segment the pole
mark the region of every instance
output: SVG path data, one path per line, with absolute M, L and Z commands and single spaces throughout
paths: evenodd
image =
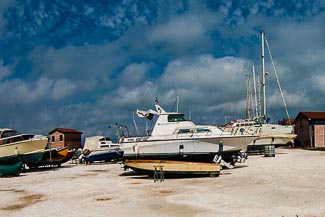
M 253 64 L 252 69 L 253 73 L 253 77 L 254 93 L 255 109 L 255 117 L 258 117 L 258 105 L 257 98 L 256 83 L 255 72 L 255 68 Z
M 265 36 L 264 30 L 261 30 L 261 51 L 262 67 L 262 80 L 263 96 L 263 114 L 262 114 L 264 119 L 264 123 L 266 123 L 267 116 L 266 111 L 266 74 L 265 69 L 264 52 L 264 34 Z

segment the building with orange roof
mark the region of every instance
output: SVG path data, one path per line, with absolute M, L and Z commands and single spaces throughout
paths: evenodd
M 50 132 L 49 131 L 51 148 L 59 148 L 67 146 L 70 148 L 68 149 L 76 149 L 81 148 L 81 138 L 82 132 L 79 131 L 74 129 L 64 128 L 56 128 Z

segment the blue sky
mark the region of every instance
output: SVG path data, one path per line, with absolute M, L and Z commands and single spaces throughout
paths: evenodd
M 73 128 L 82 131 L 85 136 L 115 134 L 108 129 L 107 125 L 118 123 L 126 125 L 133 131 L 133 112 L 137 109 L 146 110 L 154 106 L 154 96 L 159 98 L 161 106 L 170 112 L 174 107 L 176 96 L 180 98 L 179 109 L 197 123 L 206 124 L 219 124 L 225 121 L 245 116 L 245 74 L 251 74 L 253 63 L 257 74 L 261 75 L 260 52 L 260 30 L 264 29 L 269 43 L 289 111 L 290 116 L 294 118 L 301 111 L 325 111 L 325 40 L 325 3 L 321 1 L 295 0 L 289 1 L 275 0 L 261 1 L 163 0 L 88 1 L 84 0 L 68 1 L 57 0 L 47 1 L 36 0 L 26 1 L 2 0 L 0 4 L 0 127 L 12 127 L 22 132 L 45 134 L 57 127 Z M 286 116 L 270 61 L 266 52 L 266 69 L 269 73 L 267 80 L 267 95 L 268 115 L 274 122 Z M 144 129 L 145 124 L 144 120 L 137 120 L 139 129 Z

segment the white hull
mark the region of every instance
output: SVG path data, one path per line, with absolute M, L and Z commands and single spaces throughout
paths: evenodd
M 294 134 L 260 134 L 258 138 L 248 145 L 251 145 L 249 146 L 256 145 L 286 145 L 289 143 L 293 143 L 293 141 L 296 137 L 296 135 Z
M 256 136 L 250 136 L 246 137 L 239 136 L 235 137 L 213 137 L 209 138 L 185 139 L 176 139 L 154 140 L 150 140 L 134 142 L 128 142 L 120 144 L 120 148 L 124 150 L 124 158 L 147 158 L 178 159 L 185 160 L 186 158 L 190 158 L 195 161 L 208 161 L 212 162 L 213 158 L 216 154 L 222 156 L 226 158 L 234 153 L 247 149 L 247 145 L 257 138 Z
M 225 127 L 222 129 L 226 132 L 234 133 L 236 135 L 240 135 L 243 133 L 245 133 L 258 136 L 258 138 L 248 144 L 249 145 L 272 145 L 270 144 L 279 145 L 286 145 L 293 142 L 297 135 L 292 133 L 293 131 L 293 126 L 286 126 L 271 124 L 264 124 L 260 126 L 247 126 Z

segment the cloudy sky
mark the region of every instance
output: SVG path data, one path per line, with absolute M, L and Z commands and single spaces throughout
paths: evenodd
M 73 128 L 82 131 L 84 136 L 115 134 L 106 125 L 118 123 L 126 125 L 134 132 L 133 113 L 136 109 L 146 110 L 154 107 L 154 98 L 158 97 L 163 108 L 168 111 L 176 110 L 175 101 L 179 95 L 179 110 L 191 118 L 194 122 L 202 124 L 220 124 L 232 119 L 245 117 L 246 91 L 245 75 L 252 75 L 252 65 L 255 65 L 256 73 L 261 80 L 260 30 L 264 28 L 290 115 L 294 119 L 300 111 L 325 111 L 325 5 L 324 1 L 296 0 L 283 1 L 279 0 L 247 1 L 229 0 L 157 0 L 91 1 L 33 0 L 25 1 L 1 0 L 0 8 L 0 127 L 12 127 L 20 131 L 47 135 L 48 132 L 57 127 Z M 267 92 L 267 115 L 273 122 L 286 117 L 285 111 L 267 50 L 266 49 Z M 144 129 L 145 121 L 136 119 L 139 129 Z

